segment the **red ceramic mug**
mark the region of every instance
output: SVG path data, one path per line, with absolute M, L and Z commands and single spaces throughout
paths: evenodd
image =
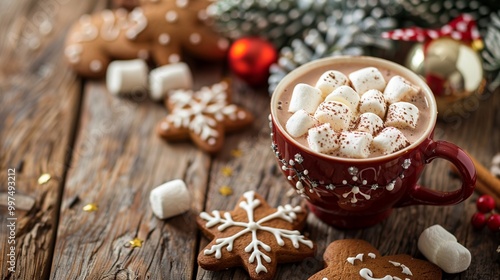
M 359 228 L 371 226 L 380 222 L 389 216 L 393 208 L 412 205 L 449 205 L 462 202 L 473 193 L 477 173 L 472 162 L 465 152 L 455 145 L 445 141 L 433 141 L 433 135 L 437 114 L 436 102 L 430 89 L 419 76 L 400 65 L 386 60 L 370 57 L 350 57 L 342 56 L 322 59 L 310 62 L 289 73 L 276 87 L 271 100 L 271 129 L 272 145 L 280 168 L 291 184 L 306 200 L 311 211 L 321 220 L 331 225 L 342 228 Z M 428 124 L 417 140 L 404 149 L 388 155 L 364 159 L 344 158 L 317 153 L 299 142 L 288 134 L 277 118 L 277 110 L 283 106 L 280 96 L 282 92 L 291 90 L 307 74 L 318 78 L 327 70 L 343 70 L 335 68 L 344 65 L 364 67 L 372 66 L 388 70 L 392 73 L 402 76 L 422 89 L 430 111 Z M 458 169 L 463 182 L 461 188 L 450 192 L 437 191 L 421 186 L 417 182 L 426 164 L 437 158 L 442 158 L 451 162 Z

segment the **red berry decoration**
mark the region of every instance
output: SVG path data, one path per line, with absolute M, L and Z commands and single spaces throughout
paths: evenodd
M 500 214 L 492 214 L 487 221 L 487 225 L 490 230 L 494 232 L 496 232 L 500 231 Z
M 269 68 L 277 59 L 277 52 L 274 46 L 269 42 L 261 38 L 255 37 L 247 37 L 236 40 L 230 47 L 228 57 L 230 69 L 239 77 L 252 86 L 261 86 L 265 84 L 269 76 Z
M 472 216 L 471 221 L 471 225 L 476 229 L 481 229 L 485 227 L 487 223 L 486 215 L 485 214 L 480 212 L 477 212 Z
M 477 210 L 483 213 L 488 213 L 492 211 L 495 207 L 495 200 L 489 195 L 481 195 L 476 202 Z

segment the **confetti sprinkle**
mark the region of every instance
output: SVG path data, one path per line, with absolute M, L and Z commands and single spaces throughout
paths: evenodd
M 51 180 L 51 175 L 47 173 L 45 173 L 41 175 L 38 179 L 38 183 L 39 185 L 43 185 L 47 183 Z
M 142 244 L 144 241 L 138 238 L 134 238 L 134 239 L 129 241 L 129 245 L 130 243 L 131 248 L 135 248 L 138 247 L 138 248 L 142 247 Z
M 235 149 L 231 151 L 231 155 L 236 158 L 237 158 L 241 157 L 243 153 L 242 150 L 238 149 Z
M 82 208 L 83 211 L 88 212 L 93 212 L 98 210 L 98 206 L 94 203 L 90 203 L 86 205 Z
M 232 188 L 226 185 L 223 186 L 219 188 L 219 193 L 224 196 L 228 196 L 232 194 L 233 192 Z
M 227 167 L 223 167 L 222 170 L 222 174 L 226 177 L 230 177 L 232 175 L 233 171 L 234 170 L 230 167 L 226 166 Z

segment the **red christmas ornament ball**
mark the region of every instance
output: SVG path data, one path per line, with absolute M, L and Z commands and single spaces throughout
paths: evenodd
M 257 37 L 245 37 L 235 41 L 230 47 L 228 57 L 230 69 L 239 77 L 252 86 L 261 86 L 265 84 L 269 76 L 269 67 L 276 62 L 278 56 L 277 51 L 271 43 L 264 39 Z

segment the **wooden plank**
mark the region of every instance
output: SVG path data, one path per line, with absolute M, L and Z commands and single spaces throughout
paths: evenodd
M 45 278 L 49 275 L 59 211 L 60 196 L 66 171 L 68 154 L 71 149 L 74 125 L 79 106 L 80 93 L 79 84 L 73 75 L 67 71 L 57 71 L 66 67 L 62 59 L 63 45 L 66 28 L 74 19 L 94 6 L 95 1 L 57 0 L 26 1 L 0 1 L 0 33 L 2 37 L 0 45 L 0 170 L 0 182 L 2 195 L 0 218 L 2 220 L 0 250 L 0 268 L 2 279 L 36 279 Z M 6 210 L 8 168 L 15 168 L 16 187 L 14 196 L 16 205 L 15 218 L 15 243 L 16 263 L 15 268 L 9 271 L 10 266 L 7 262 L 11 244 L 7 244 L 7 238 L 11 233 L 7 230 L 5 222 L 7 217 L 11 217 Z M 46 185 L 38 185 L 37 180 L 42 173 L 49 173 L 53 177 Z
M 55 279 L 141 279 L 148 278 L 169 279 L 181 275 L 187 279 L 192 278 L 197 235 L 194 213 L 199 211 L 203 206 L 211 161 L 210 156 L 198 150 L 190 143 L 167 144 L 155 134 L 155 126 L 166 114 L 166 110 L 162 105 L 140 98 L 134 100 L 112 96 L 106 90 L 103 81 L 92 81 L 85 85 L 84 100 L 74 159 L 69 172 L 63 199 L 60 222 L 51 277 Z M 184 179 L 192 196 L 192 212 L 163 221 L 153 216 L 149 203 L 149 193 L 155 187 L 163 183 L 177 178 Z M 220 81 L 220 70 L 214 65 L 208 67 L 194 64 L 195 88 Z M 91 213 L 82 211 L 82 207 L 89 203 L 97 203 L 99 210 Z M 131 248 L 128 242 L 136 237 L 144 240 L 142 248 Z M 78 202 L 72 203 L 77 196 Z

